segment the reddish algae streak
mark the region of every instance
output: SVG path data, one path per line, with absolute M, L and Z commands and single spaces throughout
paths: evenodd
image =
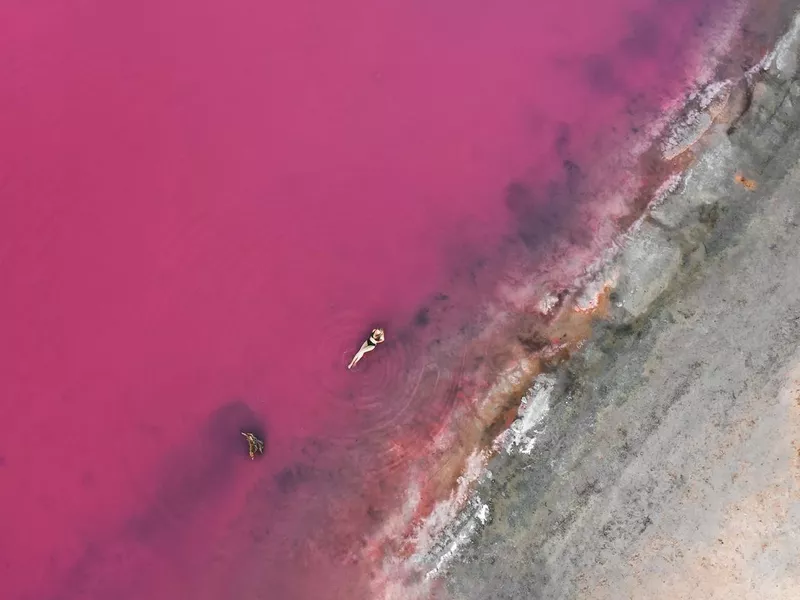
M 453 461 L 429 474 L 430 497 L 419 505 L 420 517 L 459 475 L 461 453 L 485 443 L 514 417 L 507 409 L 485 412 L 473 403 L 508 365 L 568 333 L 518 315 L 493 330 L 500 289 L 534 280 L 568 286 L 571 273 L 550 271 L 540 260 L 542 248 L 559 234 L 590 255 L 600 223 L 584 217 L 596 161 L 644 130 L 649 120 L 687 89 L 700 47 L 724 2 L 632 0 L 531 2 L 274 3 L 171 0 L 66 3 L 8 1 L 0 7 L 0 309 L 3 337 L 0 353 L 0 573 L 4 599 L 348 599 L 371 598 L 370 578 L 388 551 L 403 555 L 403 543 L 376 545 L 372 537 L 399 509 L 410 479 L 434 454 L 431 444 L 457 417 L 478 423 L 453 442 Z M 386 341 L 349 372 L 346 365 L 374 326 L 386 329 Z M 264 439 L 264 454 L 250 461 L 243 430 Z M 520 325 L 508 344 L 508 322 Z

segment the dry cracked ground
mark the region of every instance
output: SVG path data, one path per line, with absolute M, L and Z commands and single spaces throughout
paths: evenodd
M 797 45 L 752 82 L 752 101 L 734 127 L 719 124 L 707 137 L 707 145 L 680 187 L 668 200 L 653 210 L 622 258 L 629 274 L 614 293 L 615 315 L 597 328 L 589 344 L 556 374 L 558 381 L 546 422 L 531 455 L 501 456 L 491 466 L 494 478 L 480 493 L 491 500 L 491 520 L 445 578 L 447 597 L 469 600 L 578 599 L 800 599 L 800 91 Z

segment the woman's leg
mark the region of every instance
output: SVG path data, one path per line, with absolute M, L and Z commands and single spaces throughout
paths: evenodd
M 352 360 L 348 367 L 349 370 L 356 365 L 366 353 L 374 349 L 375 346 L 368 342 L 364 342 L 361 347 Z

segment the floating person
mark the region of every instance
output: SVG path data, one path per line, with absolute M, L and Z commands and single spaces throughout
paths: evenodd
M 264 449 L 264 442 L 258 438 L 257 438 L 255 434 L 242 432 L 242 434 L 248 442 L 249 454 L 251 460 L 255 458 L 256 453 L 263 455 Z
M 348 369 L 352 369 L 363 357 L 367 353 L 375 349 L 376 346 L 385 341 L 385 331 L 381 328 L 374 328 L 372 331 L 367 341 L 365 341 L 348 366 Z

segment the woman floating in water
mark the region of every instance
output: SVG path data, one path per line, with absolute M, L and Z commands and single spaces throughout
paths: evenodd
M 367 341 L 365 341 L 348 366 L 348 369 L 352 369 L 363 357 L 367 353 L 375 349 L 376 346 L 385 341 L 385 334 L 383 328 L 374 328 L 372 331 Z
M 248 442 L 249 451 L 249 455 L 251 460 L 255 458 L 255 454 L 258 453 L 263 455 L 264 449 L 264 442 L 256 437 L 255 434 L 242 432 L 242 434 Z

